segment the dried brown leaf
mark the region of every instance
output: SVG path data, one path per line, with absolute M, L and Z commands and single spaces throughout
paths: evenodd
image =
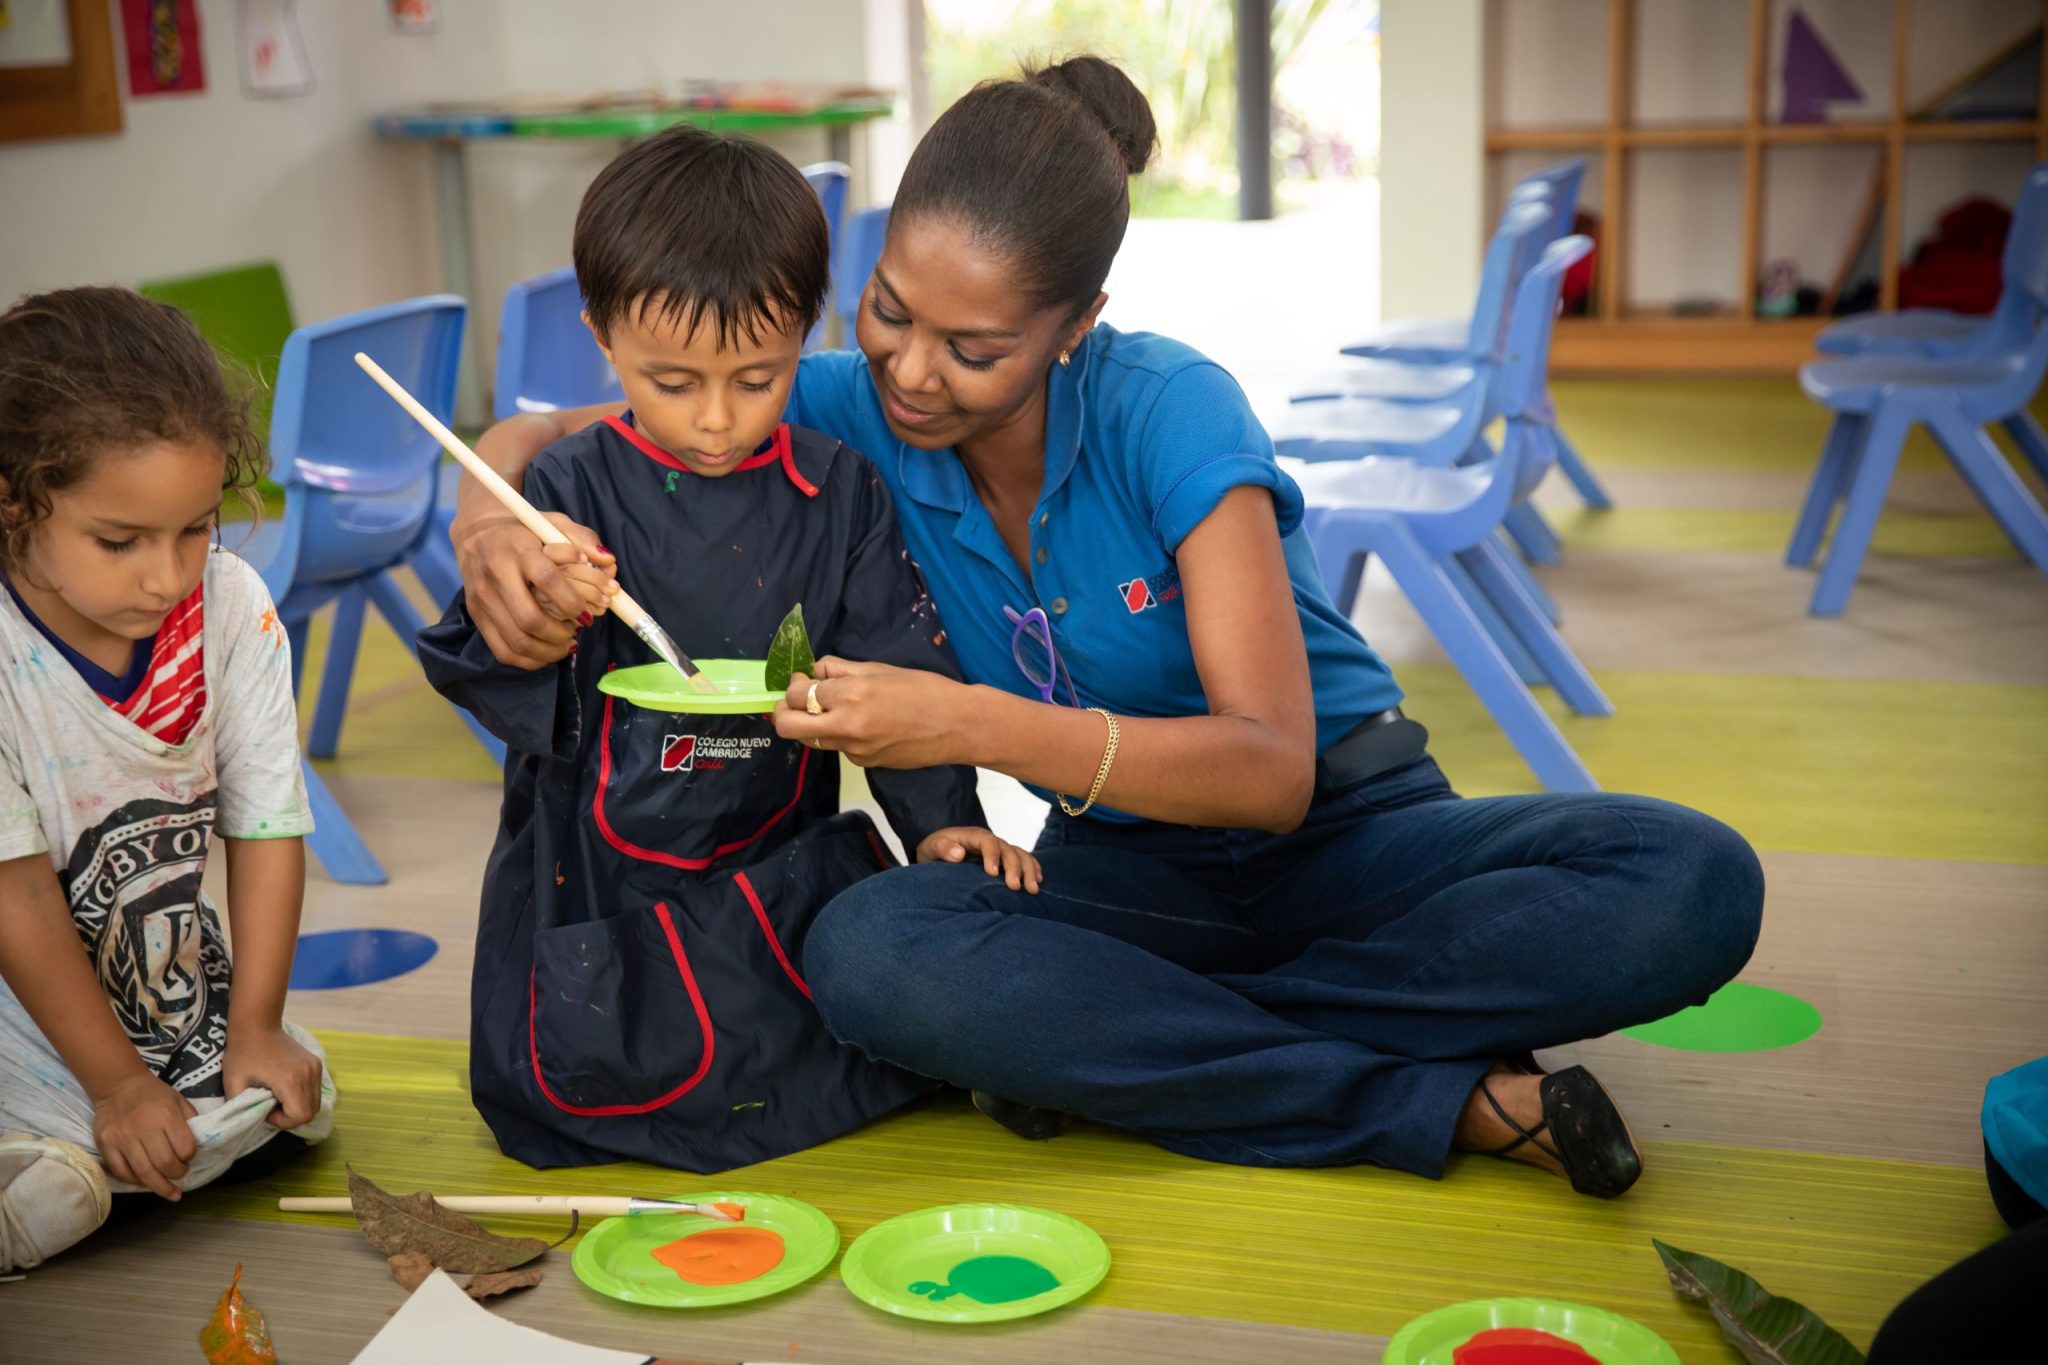
M 542 1280 L 543 1272 L 540 1266 L 529 1266 L 519 1269 L 472 1276 L 465 1285 L 465 1292 L 471 1299 L 480 1299 L 534 1286 Z
M 433 1272 L 435 1267 L 430 1258 L 418 1251 L 407 1251 L 388 1257 L 387 1261 L 394 1279 L 409 1292 L 417 1289 Z
M 396 1198 L 348 1167 L 347 1176 L 354 1215 L 367 1240 L 387 1257 L 418 1251 L 439 1269 L 458 1274 L 479 1274 L 513 1269 L 544 1254 L 550 1246 L 537 1238 L 507 1238 L 487 1232 L 471 1220 L 440 1205 L 425 1191 Z

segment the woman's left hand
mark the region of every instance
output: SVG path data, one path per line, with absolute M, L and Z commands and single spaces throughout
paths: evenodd
M 778 735 L 824 750 L 841 752 L 861 767 L 912 769 L 969 762 L 967 714 L 973 693 L 968 686 L 935 673 L 878 663 L 854 662 L 828 656 L 818 661 L 816 675 L 794 674 L 787 694 L 773 715 Z

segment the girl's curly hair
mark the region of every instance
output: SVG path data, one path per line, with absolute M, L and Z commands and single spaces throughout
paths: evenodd
M 157 442 L 211 442 L 224 454 L 223 493 L 237 493 L 256 510 L 255 486 L 265 467 L 264 453 L 248 421 L 248 393 L 231 394 L 219 360 L 189 319 L 177 309 L 118 287 L 81 287 L 28 296 L 0 315 L 0 475 L 7 483 L 0 495 L 0 566 L 16 565 L 27 534 L 51 513 L 51 495 L 83 480 L 98 460 Z

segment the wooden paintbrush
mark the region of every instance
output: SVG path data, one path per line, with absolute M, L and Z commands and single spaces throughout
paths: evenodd
M 364 352 L 354 355 L 355 362 L 426 430 L 503 505 L 546 544 L 571 544 L 565 535 Z M 716 689 L 686 654 L 682 653 L 663 629 L 634 599 L 622 590 L 611 598 L 609 610 L 631 627 L 659 658 L 676 668 L 698 693 L 715 693 Z
M 435 1196 L 436 1203 L 457 1213 L 509 1216 L 543 1216 L 575 1213 L 595 1217 L 690 1214 L 726 1221 L 745 1221 L 746 1206 L 734 1202 L 690 1203 L 667 1199 L 617 1196 L 522 1195 L 514 1196 Z M 348 1197 L 283 1197 L 278 1202 L 279 1211 L 315 1213 L 353 1213 L 353 1205 Z

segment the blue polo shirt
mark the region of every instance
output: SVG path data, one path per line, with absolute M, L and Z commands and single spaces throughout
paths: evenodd
M 1236 382 L 1221 367 L 1172 339 L 1099 325 L 1049 380 L 1045 479 L 1031 519 L 1031 572 L 1014 561 L 953 451 L 922 451 L 900 441 L 889 429 L 863 356 L 857 352 L 816 353 L 802 358 L 787 419 L 838 438 L 867 455 L 889 486 L 905 539 L 928 584 L 967 679 L 1031 698 L 1039 696 L 1012 659 L 1010 624 L 1003 611 L 1043 607 L 1081 703 L 1129 716 L 1168 718 L 1209 714 L 1194 660 L 1174 555 L 1182 540 L 1238 485 L 1271 489 L 1310 663 L 1321 750 L 1403 696 L 1388 668 L 1329 599 L 1301 524 L 1303 495 L 1275 463 L 1271 443 Z

